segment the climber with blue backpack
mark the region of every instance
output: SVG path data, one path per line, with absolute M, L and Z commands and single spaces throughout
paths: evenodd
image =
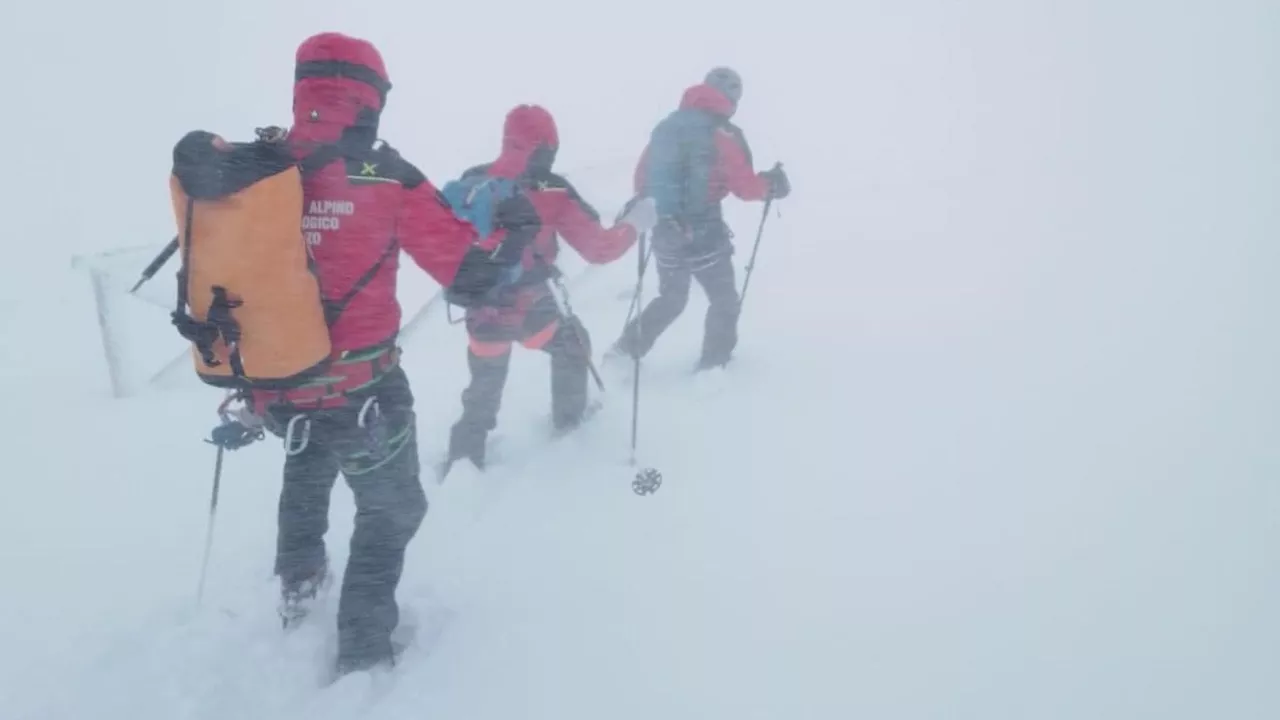
M 718 67 L 710 71 L 701 83 L 686 89 L 679 107 L 656 126 L 635 172 L 636 193 L 655 199 L 658 219 L 650 241 L 659 279 L 659 295 L 629 322 L 605 359 L 643 357 L 687 305 L 692 280 L 698 280 L 709 300 L 701 355 L 694 369 L 698 371 L 727 365 L 736 346 L 740 299 L 734 273 L 732 233 L 723 218 L 721 203 L 730 194 L 747 201 L 771 201 L 789 196 L 790 183 L 780 164 L 763 172 L 754 171 L 751 152 L 741 130 L 731 121 L 742 95 L 742 79 L 732 68 Z
M 653 199 L 632 198 L 611 228 L 602 226 L 599 215 L 566 179 L 551 170 L 560 144 L 553 116 L 542 106 L 523 104 L 512 109 L 505 118 L 501 153 L 494 162 L 468 169 L 460 178 L 445 185 L 441 191 L 457 215 L 477 227 L 481 247 L 510 271 L 481 303 L 466 308 L 464 319 L 468 335 L 469 384 L 462 393 L 462 416 L 451 428 L 449 453 L 441 473 L 446 473 L 455 461 L 466 458 L 483 471 L 487 436 L 496 426 L 514 341 L 549 354 L 551 364 L 552 424 L 557 433 L 577 427 L 586 412 L 591 351 L 589 333 L 577 318 L 565 312 L 554 291 L 560 274 L 555 264 L 561 237 L 590 264 L 605 264 L 617 260 L 657 221 Z M 526 197 L 533 204 L 537 220 L 526 227 L 496 226 L 491 220 L 494 210 L 513 197 Z

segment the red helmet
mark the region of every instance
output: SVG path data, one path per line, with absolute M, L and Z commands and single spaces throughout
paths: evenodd
M 543 106 L 523 104 L 514 108 L 507 114 L 504 124 L 501 156 L 490 170 L 496 175 L 515 178 L 529 170 L 550 170 L 557 152 L 559 143 L 556 125 L 552 116 Z
M 313 139 L 335 140 L 343 128 L 359 125 L 376 127 L 380 113 L 384 107 L 391 84 L 381 55 L 370 42 L 339 33 L 327 32 L 308 37 L 298 48 L 296 55 L 294 94 L 294 132 L 324 136 Z M 309 133 L 304 128 L 309 125 L 316 125 L 315 132 Z

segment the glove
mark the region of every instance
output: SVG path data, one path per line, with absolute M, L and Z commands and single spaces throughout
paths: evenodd
M 616 222 L 629 224 L 639 233 L 648 233 L 657 223 L 657 217 L 656 202 L 650 197 L 637 197 L 627 203 Z
M 768 199 L 782 199 L 787 197 L 791 191 L 791 187 L 787 176 L 780 163 L 769 170 L 761 173 L 761 176 L 765 178 L 769 184 Z

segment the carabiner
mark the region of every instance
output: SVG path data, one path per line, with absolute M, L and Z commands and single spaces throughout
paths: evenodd
M 287 456 L 296 456 L 305 450 L 308 446 L 311 429 L 311 419 L 302 414 L 297 414 L 290 419 L 286 427 L 286 431 L 284 441 L 284 445 Z M 295 450 L 294 445 L 294 439 L 296 424 L 300 420 L 305 422 L 302 433 L 302 440 L 300 445 Z
M 381 419 L 381 414 L 380 405 L 377 400 L 377 396 L 370 396 L 363 403 L 357 417 L 357 426 L 363 429 L 368 427 L 367 420 L 368 414 L 371 409 L 374 411 L 374 419 Z

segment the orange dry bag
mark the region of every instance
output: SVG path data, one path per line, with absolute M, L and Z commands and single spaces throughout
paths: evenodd
M 302 384 L 327 370 L 331 347 L 323 302 L 302 233 L 303 193 L 301 169 L 283 142 L 267 139 L 233 144 L 201 131 L 189 133 L 175 147 L 170 187 L 182 260 L 173 323 L 191 344 L 196 373 L 205 382 L 216 387 L 247 389 L 286 389 Z

